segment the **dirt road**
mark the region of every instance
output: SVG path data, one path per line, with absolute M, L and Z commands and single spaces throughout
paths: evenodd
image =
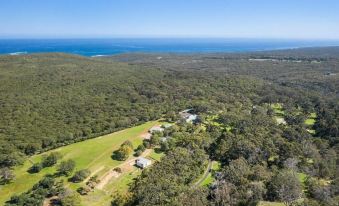
M 134 168 L 135 161 L 139 158 L 137 157 L 133 157 L 135 158 L 129 159 L 121 164 L 111 169 L 100 178 L 100 182 L 96 187 L 97 189 L 101 189 L 102 190 L 106 184 L 110 183 L 109 182 L 112 178 L 116 178 L 125 173 L 127 173 L 133 170 Z M 145 157 L 149 155 L 152 151 L 152 149 L 147 149 L 139 156 L 141 157 Z M 114 168 L 119 168 L 117 167 L 121 168 L 122 172 L 120 173 L 114 171 Z

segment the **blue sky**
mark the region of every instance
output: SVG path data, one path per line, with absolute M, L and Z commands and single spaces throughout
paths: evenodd
M 0 37 L 6 38 L 27 37 L 46 38 L 89 37 L 209 37 L 232 38 L 282 38 L 313 39 L 339 39 L 339 0 L 0 0 Z

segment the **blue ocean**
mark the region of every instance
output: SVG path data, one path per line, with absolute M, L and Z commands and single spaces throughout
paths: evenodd
M 139 38 L 137 39 L 4 39 L 0 40 L 0 54 L 6 54 L 15 55 L 31 53 L 52 52 L 61 52 L 87 56 L 92 56 L 111 55 L 123 53 L 139 52 L 160 53 L 204 53 L 227 52 L 247 52 L 286 49 L 308 47 L 331 46 L 339 46 L 339 41 L 301 40 L 270 40 L 248 39 L 181 39 L 147 38 L 143 39 Z

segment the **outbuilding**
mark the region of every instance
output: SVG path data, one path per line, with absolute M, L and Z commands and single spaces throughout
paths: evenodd
M 158 132 L 163 132 L 164 130 L 165 129 L 160 126 L 154 126 L 148 131 L 153 134 L 153 133 Z
M 183 120 L 184 119 L 187 123 L 191 123 L 197 121 L 198 115 L 197 115 L 193 113 L 195 111 L 192 109 L 189 109 L 179 112 L 179 114 Z
M 152 161 L 148 159 L 141 157 L 139 157 L 136 161 L 136 165 L 141 168 L 143 169 L 151 165 Z

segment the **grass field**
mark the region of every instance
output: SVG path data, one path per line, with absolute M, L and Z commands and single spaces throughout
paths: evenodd
M 202 127 L 203 127 L 205 131 L 206 130 L 206 126 L 208 125 L 212 125 L 217 127 L 225 129 L 227 131 L 231 131 L 232 129 L 232 127 L 228 125 L 224 125 L 221 123 L 217 122 L 218 116 L 219 115 L 209 115 L 211 116 L 207 116 L 204 123 Z
M 260 201 L 257 206 L 284 206 L 284 204 L 283 203 L 275 202 Z
M 120 164 L 120 161 L 111 160 L 111 155 L 113 151 L 119 148 L 119 147 L 125 140 L 130 140 L 136 148 L 142 141 L 140 135 L 153 126 L 160 123 L 157 120 L 152 122 L 149 122 L 142 125 L 127 129 L 107 135 L 84 141 L 73 144 L 50 151 L 44 154 L 54 151 L 59 151 L 62 155 L 62 160 L 73 159 L 76 163 L 76 170 L 88 168 L 92 173 L 96 171 L 99 176 L 105 173 L 110 169 Z M 55 173 L 56 169 L 55 167 L 46 168 L 36 174 L 30 174 L 26 171 L 31 167 L 33 161 L 35 163 L 41 161 L 42 154 L 31 156 L 30 161 L 27 160 L 22 166 L 15 168 L 14 172 L 16 176 L 16 178 L 13 183 L 0 187 L 0 205 L 2 205 L 14 194 L 19 194 L 28 190 L 45 175 Z M 113 187 L 115 186 L 120 187 L 133 178 L 129 178 L 121 176 L 119 184 L 107 185 L 107 187 Z M 76 188 L 81 184 L 67 183 L 70 188 Z M 103 196 L 101 191 L 97 191 L 93 193 L 98 193 L 98 198 L 99 196 L 101 201 L 105 195 Z
M 317 116 L 316 117 L 316 113 L 311 113 L 309 117 L 307 117 L 309 118 L 305 120 L 305 124 L 308 126 L 313 126 L 316 120 L 315 120 Z
M 280 103 L 274 103 L 269 106 L 274 110 L 275 116 L 274 114 L 277 124 L 286 124 L 286 122 L 284 118 L 285 113 L 283 107 L 284 106 Z
M 212 175 L 213 172 L 220 170 L 221 165 L 220 164 L 219 162 L 213 161 L 212 164 L 211 170 L 212 170 L 208 175 L 206 179 L 200 183 L 200 186 L 207 186 L 211 184 L 214 180 L 214 177 Z
M 275 104 L 271 104 L 271 107 L 274 111 L 277 116 L 282 116 L 286 113 L 283 111 L 283 107 L 281 103 L 273 103 Z
M 158 161 L 160 161 L 161 157 L 163 157 L 165 154 L 162 152 L 157 152 L 153 150 L 152 152 L 148 157 L 151 159 Z
M 305 189 L 306 185 L 305 184 L 306 178 L 307 180 L 307 175 L 304 173 L 297 173 L 297 178 L 298 176 L 299 181 L 304 189 Z

